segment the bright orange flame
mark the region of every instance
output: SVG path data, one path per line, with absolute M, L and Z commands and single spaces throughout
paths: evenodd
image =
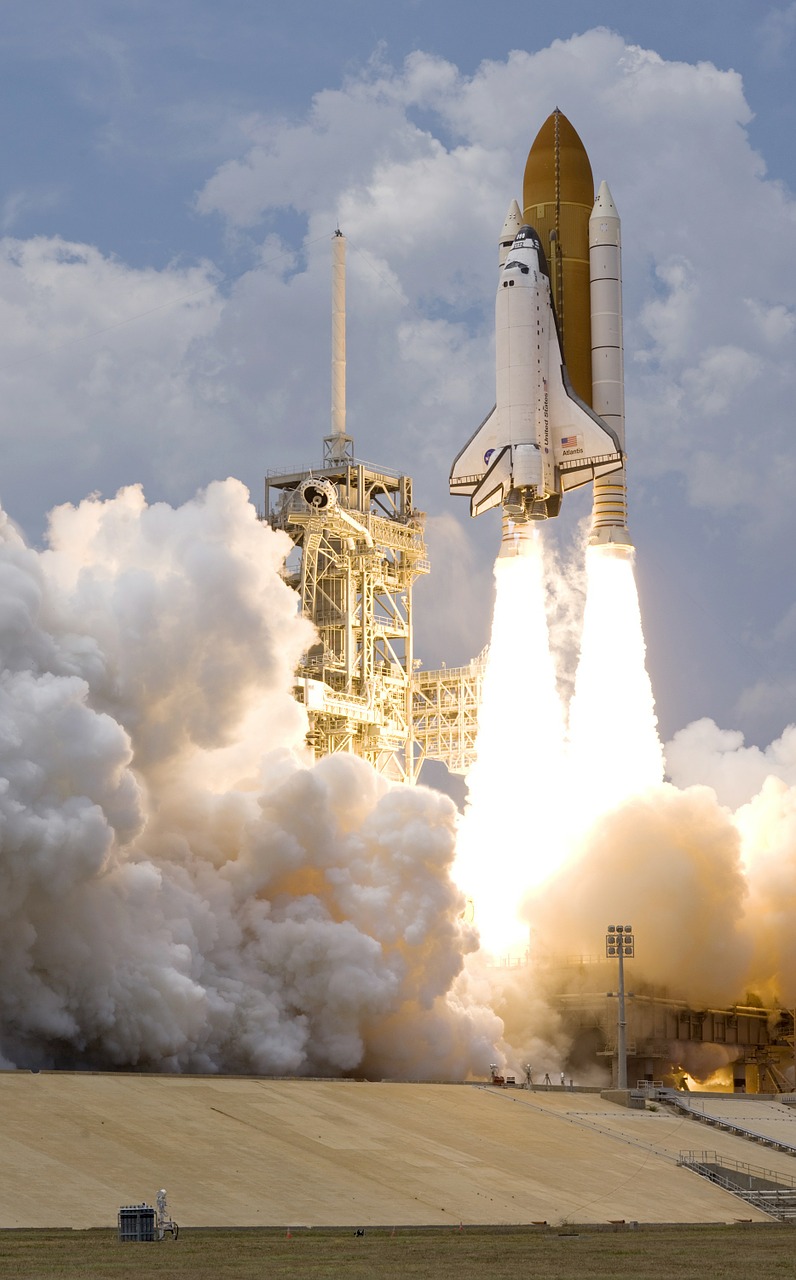
M 682 1078 L 689 1091 L 696 1092 L 726 1093 L 730 1094 L 734 1092 L 733 1069 L 730 1065 L 722 1067 L 711 1073 L 701 1081 L 685 1070 L 682 1071 Z

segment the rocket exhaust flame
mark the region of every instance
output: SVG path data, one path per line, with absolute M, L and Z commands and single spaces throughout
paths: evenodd
M 766 1005 L 793 1005 L 796 946 L 791 923 L 796 902 L 796 764 L 787 734 L 769 758 L 786 778 L 769 777 L 759 790 L 760 754 L 706 722 L 680 734 L 676 766 L 697 782 L 713 743 L 726 781 L 736 791 L 745 771 L 750 799 L 733 814 L 708 786 L 663 784 L 663 754 L 658 734 L 629 547 L 594 545 L 586 550 L 587 593 L 576 682 L 570 706 L 567 746 L 561 736 L 561 707 L 552 696 L 554 677 L 544 629 L 540 539 L 534 536 L 524 556 L 502 554 L 495 569 L 498 588 L 493 633 L 495 677 L 484 690 L 484 718 L 469 808 L 462 826 L 456 873 L 470 892 L 480 852 L 480 879 L 473 912 L 486 951 L 499 959 L 520 946 L 520 922 L 529 921 L 535 934 L 531 965 L 523 971 L 492 970 L 491 985 L 503 1017 L 511 1061 L 521 1062 L 525 1053 L 557 1070 L 567 1049 L 552 998 L 562 990 L 534 957 L 588 954 L 603 920 L 618 912 L 632 918 L 643 944 L 634 962 L 634 983 L 703 1006 L 727 1007 L 754 991 Z M 533 717 L 545 689 L 552 718 L 548 752 L 528 755 L 529 734 L 518 732 L 518 726 L 533 725 L 545 742 L 544 725 Z M 532 624 L 517 612 L 533 599 L 536 643 L 509 646 L 503 627 Z M 506 671 L 520 650 L 523 658 L 537 657 L 540 677 L 518 683 Z M 695 1079 L 710 1073 L 697 1070 L 694 1046 L 687 1046 L 687 1064 Z M 544 856 L 533 861 L 540 832 Z
M 480 711 L 475 763 L 468 777 L 469 798 L 458 836 L 454 876 L 475 904 L 475 919 L 483 948 L 496 957 L 523 955 L 528 945 L 528 925 L 520 916 L 525 893 L 539 885 L 557 864 L 561 806 L 559 793 L 564 775 L 564 721 L 550 650 L 546 613 L 541 540 L 535 526 L 524 523 L 514 526 L 505 519 L 503 544 L 495 566 L 496 593 L 491 640 Z
M 569 714 L 569 769 L 573 788 L 581 799 L 580 812 L 589 820 L 663 780 L 663 754 L 657 731 L 652 689 L 645 665 L 645 647 L 633 567 L 632 548 L 591 546 L 586 549 L 587 589 L 579 663 Z
M 499 956 L 527 947 L 527 926 L 523 919 L 523 900 L 564 865 L 596 818 L 631 797 L 663 781 L 663 762 L 649 678 L 630 548 L 589 547 L 586 552 L 587 588 L 580 653 L 566 736 L 547 624 L 542 541 L 534 525 L 514 525 L 504 516 L 503 539 L 495 568 L 496 594 L 491 643 L 480 712 L 476 762 L 468 778 L 469 801 L 459 834 L 455 875 L 474 902 L 474 919 L 486 951 Z

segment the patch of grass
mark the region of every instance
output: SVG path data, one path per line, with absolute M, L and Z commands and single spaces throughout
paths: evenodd
M 793 1275 L 796 1233 L 787 1226 L 739 1223 L 734 1225 L 610 1227 L 489 1227 L 368 1229 L 362 1238 L 349 1229 L 285 1229 L 183 1229 L 178 1240 L 143 1244 L 118 1243 L 115 1231 L 0 1230 L 0 1276 L 24 1280 L 140 1280 L 164 1276 L 171 1280 L 214 1280 L 218 1278 L 288 1280 L 298 1276 L 345 1280 L 429 1277 L 445 1280 L 517 1280 L 517 1276 L 544 1276 L 546 1280 L 568 1280 L 585 1275 L 591 1280 L 615 1280 L 618 1275 L 670 1280 L 704 1279 L 721 1280 L 751 1275 L 757 1280 Z

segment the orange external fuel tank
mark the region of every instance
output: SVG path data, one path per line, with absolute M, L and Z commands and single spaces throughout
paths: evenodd
M 565 363 L 575 392 L 589 405 L 593 404 L 590 305 L 589 227 L 595 197 L 591 166 L 581 139 L 566 117 L 556 108 L 541 127 L 528 155 L 523 183 L 523 221 L 534 227 L 540 237 L 547 256 Z

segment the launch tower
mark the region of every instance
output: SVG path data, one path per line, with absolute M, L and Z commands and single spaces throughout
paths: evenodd
M 395 780 L 415 779 L 410 690 L 413 661 L 411 595 L 415 577 L 428 571 L 421 514 L 412 507 L 412 479 L 347 456 L 333 458 L 328 437 L 323 465 L 313 470 L 268 473 L 265 484 L 265 515 L 270 526 L 287 531 L 299 553 L 288 560 L 287 581 L 299 592 L 302 611 L 315 625 L 319 639 L 305 655 L 296 673 L 296 698 L 306 706 L 310 724 L 308 742 L 318 757 L 345 750 L 361 756 Z
M 429 571 L 423 532 L 424 516 L 413 507 L 412 478 L 356 459 L 352 438 L 345 432 L 345 239 L 339 231 L 333 237 L 332 430 L 325 439 L 321 466 L 266 474 L 264 519 L 273 527 L 286 531 L 296 546 L 285 567 L 287 580 L 299 593 L 303 614 L 313 622 L 319 635 L 296 671 L 295 697 L 307 708 L 309 724 L 308 742 L 317 758 L 340 751 L 359 755 L 394 780 L 415 781 L 420 764 L 413 734 L 412 707 L 413 643 L 412 590 L 416 577 Z

